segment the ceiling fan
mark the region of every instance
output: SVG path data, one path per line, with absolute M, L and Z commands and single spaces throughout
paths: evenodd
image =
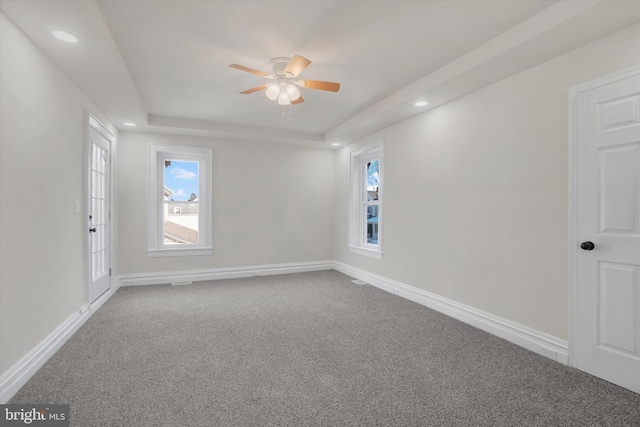
M 266 90 L 265 94 L 271 100 L 276 101 L 281 105 L 285 105 L 298 104 L 304 101 L 297 87 L 335 92 L 340 89 L 340 84 L 331 82 L 303 79 L 295 80 L 295 78 L 312 62 L 306 58 L 296 54 L 293 58 L 280 57 L 274 58 L 270 61 L 273 70 L 272 74 L 265 73 L 260 71 L 237 64 L 228 65 L 232 68 L 258 75 L 274 81 L 271 83 L 265 84 L 240 92 L 242 94 L 249 94 L 263 90 Z

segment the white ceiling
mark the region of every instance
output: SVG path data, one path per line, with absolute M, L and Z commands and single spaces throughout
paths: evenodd
M 485 0 L 453 1 L 126 1 L 100 0 L 72 1 L 1 0 L 0 8 L 92 101 L 118 128 L 128 131 L 123 122 L 136 122 L 136 130 L 179 133 L 294 143 L 327 148 L 334 142 L 345 144 L 482 87 L 640 21 L 640 1 L 492 1 Z M 309 58 L 313 63 L 300 75 L 304 78 L 341 82 L 339 93 L 302 89 L 305 102 L 284 110 L 260 92 L 244 96 L 237 92 L 265 83 L 263 78 L 227 67 L 233 62 L 270 73 L 270 58 L 298 54 Z M 80 39 L 77 44 L 65 44 L 50 36 L 53 29 L 67 31 Z M 412 104 L 421 98 L 430 101 L 427 107 L 417 108 Z

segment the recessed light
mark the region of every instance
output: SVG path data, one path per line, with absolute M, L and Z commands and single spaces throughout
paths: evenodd
M 134 123 L 128 122 L 124 122 L 123 125 L 131 127 L 135 127 L 137 125 Z
M 332 143 L 332 146 L 340 146 L 340 143 L 336 142 Z
M 69 43 L 73 43 L 77 42 L 77 38 L 74 36 L 68 33 L 61 31 L 52 31 L 52 35 L 58 39 L 65 42 Z
M 420 107 L 425 106 L 429 103 L 426 101 L 419 101 L 414 104 L 416 107 Z

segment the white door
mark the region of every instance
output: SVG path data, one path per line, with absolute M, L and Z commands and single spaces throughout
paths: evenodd
M 636 70 L 634 75 L 577 94 L 577 239 L 577 276 L 574 306 L 577 323 L 575 327 L 575 367 L 640 394 L 640 76 Z
M 92 123 L 90 130 L 90 153 L 89 166 L 90 170 L 89 179 L 90 198 L 89 211 L 89 231 L 90 265 L 91 279 L 89 291 L 90 302 L 93 302 L 110 288 L 110 238 L 111 234 L 110 217 L 110 140 L 101 133 Z

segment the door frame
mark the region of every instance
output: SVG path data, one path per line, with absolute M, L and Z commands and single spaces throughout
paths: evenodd
M 578 258 L 579 254 L 578 205 L 578 125 L 577 97 L 580 93 L 630 77 L 640 73 L 640 63 L 619 71 L 569 88 L 569 124 L 568 128 L 569 136 L 569 175 L 569 185 L 568 252 L 569 316 L 568 335 L 569 357 L 568 361 L 570 366 L 577 368 L 577 331 L 578 323 L 577 319 L 578 307 Z
M 93 129 L 97 131 L 109 141 L 109 151 L 110 155 L 109 168 L 109 211 L 112 212 L 114 204 L 113 198 L 114 196 L 114 167 L 112 162 L 115 146 L 116 136 L 98 119 L 93 114 L 88 113 L 86 117 L 86 138 L 84 163 L 85 171 L 84 185 L 85 187 L 85 206 L 83 223 L 83 232 L 85 236 L 85 302 L 90 308 L 92 313 L 96 311 L 115 291 L 114 286 L 114 277 L 113 272 L 109 277 L 109 289 L 94 302 L 91 301 L 90 293 L 90 289 L 92 281 L 91 272 L 91 236 L 88 231 L 90 227 L 89 214 L 91 210 L 91 157 L 92 153 L 91 130 Z M 114 271 L 114 220 L 113 215 L 110 215 L 110 223 L 108 240 L 109 244 L 109 250 L 110 268 Z

